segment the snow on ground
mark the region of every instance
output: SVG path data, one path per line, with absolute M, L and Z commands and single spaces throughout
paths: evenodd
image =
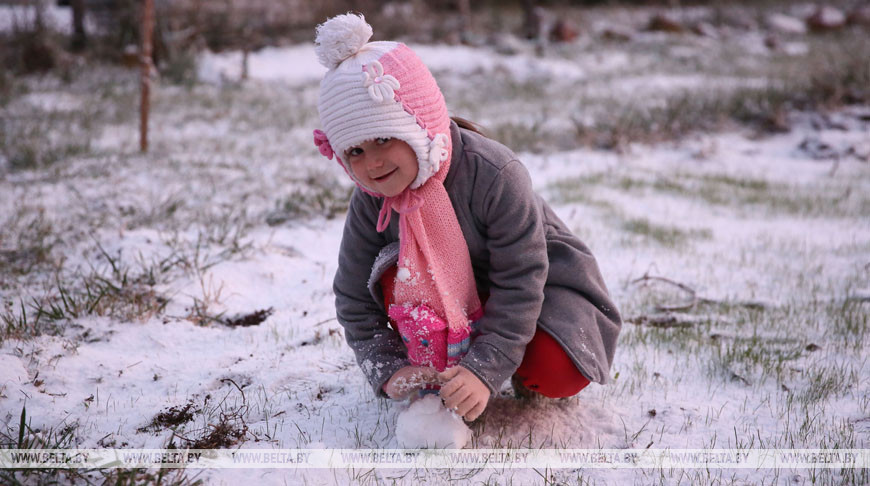
M 250 79 L 269 80 L 278 80 L 291 84 L 303 84 L 319 81 L 326 72 L 326 68 L 318 62 L 311 45 L 280 48 L 268 47 L 250 54 L 248 61 L 248 70 Z M 237 80 L 241 77 L 243 60 L 242 52 L 217 53 L 206 53 L 198 59 L 197 67 L 199 79 L 206 82 L 218 83 L 228 80 Z
M 82 293 L 82 282 L 110 282 L 137 297 L 140 306 L 60 318 L 61 331 L 18 339 L 14 333 L 0 344 L 0 431 L 12 435 L 24 406 L 31 430 L 74 430 L 71 446 L 143 448 L 183 445 L 208 438 L 218 423 L 237 433 L 234 448 L 398 448 L 397 420 L 409 405 L 376 399 L 363 377 L 335 319 L 331 289 L 349 185 L 338 166 L 319 157 L 310 141 L 319 68 L 309 47 L 262 52 L 250 61 L 255 81 L 238 86 L 157 87 L 150 155 L 136 153 L 135 74 L 84 75 L 73 87 L 42 82 L 37 90 L 11 103 L 10 114 L 38 110 L 64 113 L 89 104 L 112 106 L 95 109 L 89 149 L 40 170 L 9 171 L 0 179 L 0 219 L 7 227 L 0 248 L 6 266 L 23 265 L 19 251 L 49 245 L 49 256 L 21 276 L 10 272 L 0 280 L 0 294 L 8 316 L 16 314 L 20 299 L 58 297 L 57 280 Z M 624 153 L 587 149 L 520 154 L 536 186 L 563 220 L 591 247 L 625 320 L 609 386 L 592 385 L 571 400 L 526 404 L 513 399 L 508 384 L 474 425 L 468 447 L 629 448 L 758 447 L 868 447 L 867 304 L 858 298 L 870 289 L 870 166 L 848 150 L 868 143 L 867 109 L 839 112 L 839 128 L 818 128 L 807 114 L 794 114 L 793 132 L 758 139 L 739 132 L 701 135 L 658 146 L 630 145 Z M 375 471 L 365 479 L 350 471 L 207 470 L 198 477 L 210 484 L 233 484 L 253 477 L 262 484 L 449 480 L 446 471 Z M 562 471 L 552 471 L 556 481 L 661 482 L 760 481 L 771 471 Z M 465 48 L 432 47 L 419 49 L 449 87 L 456 86 L 474 70 L 491 71 L 500 59 Z M 704 301 L 671 316 L 688 327 L 656 327 L 642 324 L 659 315 L 654 305 L 685 301 L 686 294 L 644 275 L 664 277 L 691 286 Z M 533 72 L 584 79 L 586 67 L 569 67 L 560 59 L 520 59 L 503 64 L 514 82 Z M 480 471 L 465 479 L 528 482 L 541 481 L 539 471 Z M 840 155 L 821 157 L 803 147 L 806 139 L 821 140 Z M 213 55 L 203 62 L 215 73 L 238 60 Z M 44 225 L 61 240 L 38 240 L 27 230 Z M 175 424 L 161 423 L 157 414 L 186 409 Z M 264 320 L 252 326 L 228 325 L 260 312 Z M 783 471 L 788 480 L 807 482 L 805 472 Z M 293 60 L 279 73 L 268 57 Z M 680 83 L 657 77 L 665 87 Z
M 560 77 L 568 79 L 582 79 L 585 71 L 574 62 L 551 59 L 540 60 L 533 57 L 492 54 L 480 57 L 480 49 L 463 46 L 410 45 L 433 72 L 450 72 L 456 74 L 469 74 L 473 72 L 492 73 L 500 70 L 507 72 L 516 79 L 523 81 L 528 79 Z M 310 44 L 296 46 L 279 48 L 265 48 L 249 55 L 248 66 L 249 78 L 270 81 L 281 81 L 290 84 L 303 84 L 321 80 L 327 69 L 320 65 Z M 242 52 L 228 52 L 217 54 L 209 53 L 200 58 L 198 65 L 198 75 L 203 81 L 216 82 L 237 80 L 242 76 Z M 619 57 L 608 62 L 613 65 L 620 65 L 624 58 Z
M 420 45 L 410 44 L 412 48 L 435 74 L 499 76 L 506 76 L 514 82 L 554 82 L 569 84 L 586 80 L 589 73 L 604 76 L 637 66 L 637 60 L 617 50 L 583 52 L 571 59 L 543 58 L 526 55 L 507 55 L 494 52 L 487 48 L 439 45 Z M 248 78 L 265 81 L 278 81 L 291 85 L 301 85 L 321 80 L 327 69 L 317 62 L 311 44 L 277 48 L 269 47 L 248 54 Z M 647 75 L 613 80 L 605 86 L 598 87 L 599 92 L 636 94 L 640 91 L 651 93 L 700 87 L 705 85 L 709 88 L 732 88 L 740 86 L 763 86 L 766 81 L 726 76 L 714 79 L 700 75 Z M 242 77 L 243 55 L 238 50 L 219 54 L 207 52 L 198 59 L 197 72 L 200 80 L 217 84 L 237 81 Z

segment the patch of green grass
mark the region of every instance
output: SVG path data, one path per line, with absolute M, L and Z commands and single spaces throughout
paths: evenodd
M 691 301 L 687 294 L 678 292 L 671 288 L 655 287 L 635 290 L 629 299 L 624 300 L 620 307 L 625 321 L 628 325 L 620 336 L 620 346 L 633 346 L 638 345 L 651 346 L 682 354 L 694 354 L 703 349 L 712 354 L 717 352 L 721 342 L 726 338 L 721 333 L 742 332 L 746 327 L 763 320 L 768 311 L 751 307 L 743 303 L 725 301 L 712 303 L 701 301 L 682 312 L 661 312 L 655 309 L 662 305 L 678 305 Z
M 18 302 L 6 301 L 0 313 L 0 343 L 9 338 L 25 339 L 45 334 L 61 334 L 69 321 L 89 315 L 107 316 L 123 321 L 146 319 L 162 311 L 169 301 L 154 290 L 156 282 L 155 272 L 168 271 L 168 268 L 135 269 L 118 256 L 109 255 L 97 242 L 97 247 L 107 264 L 102 268 L 93 268 L 88 272 L 77 270 L 70 273 L 58 268 L 53 284 L 39 297 L 21 298 Z
M 2 333 L 0 333 L 0 345 L 8 338 L 23 339 L 38 336 L 42 334 L 58 334 L 62 332 L 63 326 L 46 316 L 49 311 L 45 310 L 44 304 L 37 301 L 25 303 L 24 299 L 20 299 L 16 308 L 16 303 L 12 301 L 6 301 L 0 315 L 0 325 L 2 325 Z
M 197 66 L 196 62 L 197 52 L 192 49 L 178 49 L 164 62 L 160 69 L 161 76 L 173 84 L 180 85 L 186 87 L 193 87 L 197 81 Z
M 81 105 L 86 108 L 78 113 L 84 124 L 82 131 L 87 135 L 88 149 L 93 151 L 93 142 L 106 127 L 118 128 L 127 125 L 138 127 L 140 95 L 137 73 L 114 66 L 100 66 L 91 73 L 77 73 L 82 79 L 75 79 L 71 84 L 54 87 L 58 91 L 81 98 Z
M 73 157 L 87 153 L 90 149 L 89 140 L 64 142 L 54 144 L 45 143 L 48 138 L 46 131 L 33 127 L 0 140 L 0 149 L 7 160 L 10 168 L 14 170 L 20 170 L 44 168 L 66 158 Z
M 120 281 L 94 274 L 72 278 L 72 284 L 81 287 L 69 287 L 58 279 L 56 285 L 39 298 L 33 298 L 27 305 L 22 299 L 18 309 L 10 305 L 0 317 L 5 325 L 3 339 L 13 337 L 20 339 L 36 336 L 45 333 L 55 334 L 62 331 L 66 322 L 89 315 L 108 316 L 124 321 L 144 319 L 163 309 L 168 301 L 159 295 L 148 285 L 128 279 L 126 275 L 121 276 Z
M 546 147 L 547 143 L 546 138 L 543 134 L 542 125 L 538 120 L 534 120 L 530 123 L 516 121 L 512 121 L 496 124 L 490 127 L 487 133 L 491 138 L 498 141 L 516 151 L 527 151 L 536 153 L 540 152 Z
M 845 300 L 841 302 L 830 302 L 826 307 L 826 313 L 828 317 L 826 320 L 827 326 L 844 347 L 853 349 L 857 351 L 863 349 L 870 329 L 870 303 L 857 300 Z
M 3 69 L 0 73 L 0 107 L 5 107 L 16 97 L 25 94 L 27 88 L 26 84 L 21 82 L 7 70 Z
M 86 104 L 84 109 L 68 112 L 51 111 L 43 112 L 35 109 L 30 112 L 22 113 L 17 110 L 4 112 L 0 119 L 0 156 L 6 159 L 8 166 L 11 170 L 28 170 L 45 168 L 65 159 L 88 153 L 98 125 L 99 109 L 94 105 Z
M 208 244 L 228 247 L 232 253 L 239 253 L 247 249 L 251 245 L 244 240 L 248 231 L 254 227 L 255 221 L 249 217 L 244 206 L 229 206 L 204 214 L 199 214 L 195 216 L 196 225 L 203 241 Z
M 101 471 L 103 484 L 110 484 L 118 486 L 141 486 L 145 485 L 166 486 L 195 486 L 204 484 L 202 480 L 195 477 L 202 473 L 195 474 L 194 477 L 188 477 L 188 472 L 183 469 L 157 469 L 131 468 L 129 469 L 110 469 Z
M 737 178 L 733 176 L 725 174 L 705 174 L 699 177 L 704 183 L 727 186 L 734 189 L 751 191 L 756 193 L 770 190 L 771 186 L 767 181 L 759 179 L 743 178 Z
M 172 122 L 186 124 L 192 123 L 213 122 L 226 123 L 234 133 L 268 132 L 270 138 L 275 130 L 282 132 L 298 127 L 314 127 L 319 123 L 316 107 L 317 93 L 309 91 L 307 87 L 296 88 L 283 86 L 279 87 L 267 85 L 252 89 L 243 84 L 226 83 L 218 87 L 209 85 L 197 84 L 185 87 L 173 87 L 156 92 L 153 101 L 152 112 L 173 118 Z M 181 112 L 176 108 L 179 104 L 186 108 Z
M 320 217 L 331 219 L 346 211 L 353 190 L 353 186 L 342 186 L 332 177 L 326 177 L 314 175 L 309 177 L 304 185 L 294 188 L 289 195 L 283 197 L 276 202 L 276 209 L 266 216 L 266 221 L 271 227 L 293 220 Z
M 710 376 L 734 384 L 762 389 L 771 380 L 804 407 L 825 406 L 830 402 L 856 390 L 860 382 L 860 370 L 853 365 L 827 362 L 824 354 L 834 349 L 860 354 L 864 347 L 867 319 L 863 302 L 838 300 L 830 303 L 798 300 L 778 306 L 757 307 L 753 303 L 703 300 L 682 313 L 649 314 L 649 309 L 662 303 L 675 304 L 686 300 L 686 296 L 667 287 L 663 293 L 656 288 L 633 292 L 620 306 L 627 321 L 618 345 L 623 349 L 642 347 L 693 358 L 702 368 L 706 367 Z M 623 386 L 641 387 L 644 381 L 636 376 L 628 376 L 621 382 Z M 674 316 L 674 320 L 664 319 L 665 325 L 657 326 L 648 318 Z
M 663 175 L 656 175 L 650 180 L 624 175 L 613 181 L 605 181 L 609 182 L 619 189 L 627 192 L 649 188 L 660 191 L 675 192 L 680 193 L 685 191 L 685 188 L 676 181 Z
M 201 276 L 210 268 L 222 262 L 237 258 L 241 259 L 247 256 L 253 248 L 250 241 L 242 240 L 240 234 L 236 234 L 228 244 L 222 247 L 218 245 L 210 243 L 208 231 L 198 232 L 195 239 L 191 240 L 183 237 L 176 232 L 163 238 L 163 243 L 172 249 L 172 254 L 160 262 L 160 267 L 168 270 L 175 267 L 179 268 L 188 275 Z
M 578 145 L 623 151 L 631 143 L 655 143 L 681 139 L 690 133 L 703 132 L 713 132 L 732 127 L 736 124 L 744 124 L 765 132 L 788 130 L 784 119 L 788 108 L 788 96 L 784 90 L 769 87 L 765 88 L 710 89 L 706 90 L 689 89 L 667 95 L 661 103 L 646 104 L 616 99 L 597 103 L 609 105 L 609 109 L 602 110 L 591 120 L 576 114 L 572 115 Z
M 809 37 L 809 53 L 803 56 L 779 56 L 768 62 L 759 63 L 763 70 L 743 73 L 747 77 L 760 77 L 766 80 L 764 87 L 744 87 L 726 90 L 707 89 L 689 90 L 667 96 L 663 103 L 656 105 L 628 104 L 613 99 L 611 105 L 614 109 L 605 111 L 592 125 L 576 122 L 578 139 L 588 144 L 618 148 L 630 142 L 654 142 L 678 139 L 697 131 L 715 131 L 736 123 L 752 127 L 761 132 L 787 131 L 789 127 L 786 115 L 789 110 L 821 110 L 854 103 L 863 103 L 870 99 L 870 59 L 866 54 L 870 49 L 870 40 L 859 31 L 848 30 L 838 35 Z M 734 70 L 734 62 L 721 63 Z M 720 74 L 733 76 L 732 72 Z
M 61 427 L 52 427 L 45 430 L 32 428 L 32 418 L 27 413 L 26 406 L 23 406 L 17 420 L 13 424 L 17 428 L 9 428 L 5 431 L 0 431 L 0 447 L 8 449 L 14 448 L 21 449 L 56 449 L 69 448 L 75 444 L 75 434 L 79 425 L 78 423 L 65 424 Z
M 573 202 L 589 203 L 595 201 L 591 194 L 598 187 L 609 187 L 628 193 L 651 191 L 671 194 L 691 199 L 697 199 L 713 205 L 741 208 L 760 208 L 775 214 L 781 213 L 805 216 L 822 216 L 851 217 L 870 213 L 870 198 L 865 191 L 844 187 L 841 182 L 823 180 L 813 184 L 789 184 L 748 177 L 736 177 L 726 174 L 697 174 L 681 172 L 666 175 L 640 173 L 636 171 L 630 174 L 616 172 L 563 180 L 554 186 L 557 200 L 564 203 Z M 625 229 L 640 233 L 655 233 L 656 228 L 641 221 L 627 225 Z M 661 242 L 673 239 L 667 230 L 657 232 Z M 704 231 L 690 236 L 705 238 L 711 236 Z
M 591 175 L 561 180 L 552 185 L 551 189 L 554 193 L 554 200 L 562 204 L 576 203 L 598 208 L 606 212 L 610 219 L 620 221 L 620 228 L 631 235 L 641 236 L 645 240 L 667 247 L 680 247 L 694 240 L 713 238 L 712 231 L 706 228 L 681 229 L 675 226 L 656 223 L 647 218 L 627 216 L 611 202 L 593 196 L 597 187 L 615 185 L 618 189 L 628 192 L 648 187 L 672 191 L 683 190 L 681 186 L 666 178 L 657 178 L 651 182 L 642 179 L 625 176 L 616 176 L 599 173 Z
M 870 101 L 870 58 L 863 53 L 870 51 L 870 42 L 861 30 L 847 29 L 838 34 L 807 36 L 809 53 L 797 56 L 773 53 L 769 56 L 747 55 L 744 45 L 722 41 L 711 54 L 677 61 L 668 61 L 672 45 L 629 43 L 624 48 L 642 68 L 631 68 L 590 79 L 571 87 L 566 96 L 565 87 L 553 82 L 548 93 L 545 82 L 523 89 L 511 88 L 510 83 L 487 83 L 486 98 L 493 97 L 486 109 L 474 108 L 460 89 L 448 86 L 448 91 L 457 91 L 451 99 L 458 98 L 457 106 L 470 116 L 496 120 L 509 120 L 514 112 L 503 109 L 501 100 L 526 103 L 540 111 L 543 102 L 542 120 L 560 117 L 574 125 L 574 133 L 569 136 L 562 130 L 546 130 L 540 122 L 523 124 L 510 121 L 491 124 L 495 138 L 518 150 L 538 150 L 551 147 L 569 148 L 587 146 L 624 151 L 630 143 L 655 143 L 682 139 L 688 134 L 746 127 L 760 134 L 790 131 L 789 113 L 795 110 L 822 111 Z M 628 95 L 615 97 L 605 89 L 595 87 L 626 78 L 676 74 L 690 76 L 708 76 L 711 82 L 685 89 L 660 92 L 641 97 Z M 736 77 L 757 81 L 751 84 L 717 87 L 718 80 L 731 81 Z M 659 60 L 655 63 L 642 62 L 650 57 Z M 546 99 L 557 100 L 547 104 Z
M 129 216 L 127 226 L 130 229 L 135 229 L 141 227 L 161 227 L 175 220 L 176 213 L 185 207 L 186 202 L 183 194 L 169 194 L 153 202 L 151 206 L 144 211 L 137 211 L 132 208 L 128 210 Z
M 711 326 L 716 322 L 708 316 L 700 317 L 691 326 L 670 328 L 645 325 L 627 324 L 625 331 L 620 337 L 620 346 L 634 346 L 639 345 L 648 346 L 680 353 L 695 353 L 701 348 L 710 344 L 709 337 Z
M 12 213 L 0 226 L 0 275 L 0 282 L 12 275 L 26 275 L 38 268 L 47 267 L 51 262 L 51 252 L 59 244 L 59 237 L 54 223 L 45 216 L 44 212 L 38 210 L 34 214 L 22 208 L 17 208 Z
M 599 208 L 609 213 L 616 213 L 617 209 L 613 204 L 608 201 L 593 196 L 597 187 L 605 183 L 609 176 L 603 173 L 596 173 L 577 177 L 560 179 L 550 186 L 550 189 L 553 193 L 553 200 L 560 204 L 569 204 L 576 203 Z
M 0 430 L 0 449 L 62 449 L 75 447 L 79 422 L 63 423 L 55 427 L 41 428 L 32 426 L 32 418 L 27 413 L 26 406 L 23 406 L 16 420 L 10 421 L 11 426 L 7 425 L 5 430 Z M 60 482 L 71 483 L 77 480 L 82 481 L 85 477 L 85 470 L 75 469 L 8 469 L 2 468 L 0 472 L 0 483 L 7 485 L 36 484 L 56 484 Z
M 613 204 L 607 201 L 597 199 L 592 196 L 599 187 L 615 188 L 623 192 L 639 192 L 651 189 L 666 192 L 688 194 L 686 187 L 675 179 L 659 175 L 653 175 L 649 178 L 639 176 L 635 174 L 629 176 L 618 171 L 610 173 L 598 173 L 594 174 L 562 179 L 553 184 L 552 188 L 555 193 L 554 199 L 561 204 L 574 203 L 582 203 L 611 209 L 616 213 Z
M 187 477 L 185 469 L 158 469 L 158 471 L 141 469 L 93 469 L 75 468 L 71 469 L 53 468 L 45 469 L 24 468 L 20 469 L 0 469 L 0 483 L 7 485 L 16 485 L 85 484 L 90 484 L 97 478 L 102 479 L 102 484 L 124 484 L 137 485 L 144 484 L 167 485 L 196 485 L 202 483 Z M 7 426 L 5 430 L 0 430 L 0 449 L 40 450 L 45 449 L 71 449 L 81 442 L 78 436 L 79 423 L 75 422 L 44 428 L 32 427 L 32 417 L 27 414 L 27 407 L 23 406 L 17 420 L 10 422 L 13 426 Z
M 840 397 L 852 388 L 857 388 L 860 382 L 860 375 L 851 365 L 833 363 L 829 364 L 812 365 L 804 372 L 802 377 L 806 385 L 796 393 L 796 399 L 805 406 L 827 399 Z
M 737 337 L 726 339 L 716 348 L 712 365 L 719 375 L 730 381 L 740 381 L 750 385 L 760 385 L 768 376 L 772 376 L 778 381 L 782 380 L 787 363 L 802 357 L 804 352 L 803 345 L 797 339 L 789 338 L 770 338 L 753 334 L 748 337 Z
M 683 192 L 692 194 L 712 204 L 763 207 L 773 212 L 809 216 L 853 216 L 867 213 L 870 209 L 870 198 L 861 191 L 852 191 L 847 187 L 844 191 L 841 185 L 822 182 L 812 186 L 793 185 L 781 183 L 774 183 L 753 179 L 736 179 L 729 176 L 715 175 L 706 175 L 695 178 L 698 184 L 693 187 L 687 182 L 683 187 Z
M 713 233 L 708 229 L 697 229 L 685 230 L 675 227 L 654 223 L 648 219 L 644 218 L 630 218 L 622 222 L 622 229 L 630 233 L 642 236 L 646 239 L 667 247 L 678 247 L 683 245 L 691 239 L 710 239 Z

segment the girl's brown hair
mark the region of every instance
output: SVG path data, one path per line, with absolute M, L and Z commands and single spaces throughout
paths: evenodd
M 461 117 L 453 116 L 449 118 L 456 123 L 460 127 L 474 132 L 489 138 L 488 134 L 485 131 L 481 126 L 471 121 Z

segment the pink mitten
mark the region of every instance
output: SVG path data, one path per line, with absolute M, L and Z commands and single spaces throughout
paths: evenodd
M 409 304 L 401 305 L 394 304 L 389 307 L 388 315 L 396 324 L 399 332 L 407 349 L 409 361 L 416 366 L 431 366 L 441 372 L 446 368 L 448 347 L 447 345 L 448 335 L 447 323 L 426 305 L 413 306 Z

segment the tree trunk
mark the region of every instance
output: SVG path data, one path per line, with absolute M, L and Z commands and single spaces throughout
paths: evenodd
M 85 13 L 85 0 L 71 0 L 73 31 L 73 33 L 71 45 L 72 49 L 77 51 L 85 48 L 87 43 L 87 38 L 84 21 Z
M 242 52 L 241 81 L 243 82 L 247 80 L 249 76 L 249 55 L 252 49 L 253 41 L 253 30 L 250 24 L 250 18 L 243 18 L 244 26 L 241 28 Z
M 534 39 L 538 37 L 539 21 L 534 11 L 535 5 L 535 0 L 523 0 L 522 2 L 524 18 L 523 34 L 526 39 Z
M 470 0 L 458 0 L 458 7 L 460 14 L 460 38 L 464 43 L 468 40 L 471 28 L 471 15 Z
M 249 54 L 250 50 L 246 44 L 243 49 L 241 73 L 241 81 L 246 81 L 249 76 Z
M 148 125 L 150 98 L 150 88 L 152 61 L 152 37 L 154 25 L 154 17 L 153 0 L 142 0 L 141 49 L 141 74 L 140 78 L 141 92 L 140 115 L 140 150 L 147 153 L 148 147 Z
M 45 6 L 42 0 L 33 0 L 32 2 L 34 9 L 34 32 L 41 34 L 45 31 L 44 14 Z

